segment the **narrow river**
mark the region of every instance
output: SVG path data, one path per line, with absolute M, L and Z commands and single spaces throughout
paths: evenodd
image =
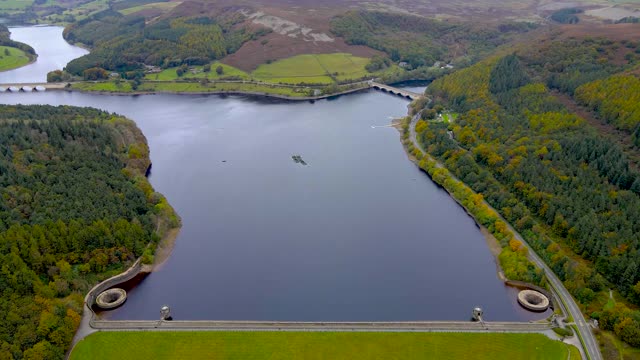
M 132 289 L 124 306 L 106 315 L 115 319 L 157 319 L 161 305 L 170 304 L 175 319 L 279 320 L 320 321 L 468 320 L 473 306 L 483 306 L 487 320 L 527 320 L 546 316 L 524 311 L 515 301 L 514 292 L 497 279 L 495 262 L 479 229 L 465 211 L 408 160 L 400 142 L 398 130 L 388 126 L 392 118 L 405 115 L 408 101 L 382 93 L 370 91 L 313 103 L 270 102 L 243 97 L 172 95 L 136 96 L 110 96 L 60 92 L 0 94 L 0 103 L 90 106 L 126 115 L 137 122 L 149 141 L 153 166 L 150 180 L 156 190 L 165 195 L 184 221 L 172 255 L 163 267 Z M 59 41 L 60 32 L 50 32 L 51 39 L 39 39 L 45 44 Z M 300 155 L 308 165 L 304 166 L 293 161 L 291 155 Z
M 0 72 L 0 83 L 25 83 L 46 82 L 47 73 L 54 70 L 61 69 L 71 60 L 84 55 L 88 53 L 88 51 L 78 47 L 70 45 L 63 39 L 62 34 L 63 28 L 55 26 L 38 26 L 34 27 L 13 27 L 9 29 L 13 40 L 25 43 L 33 47 L 38 55 L 37 60 L 33 63 L 21 68 L 5 72 Z

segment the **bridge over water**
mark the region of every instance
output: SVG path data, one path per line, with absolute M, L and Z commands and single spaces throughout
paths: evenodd
M 5 84 L 0 84 L 0 92 L 20 92 L 45 91 L 48 89 L 64 89 L 67 85 L 67 83 L 7 83 Z
M 424 97 L 424 94 L 414 92 L 384 84 L 379 83 L 374 81 L 370 81 L 369 84 L 372 88 L 386 92 L 406 98 L 412 100 L 416 100 Z

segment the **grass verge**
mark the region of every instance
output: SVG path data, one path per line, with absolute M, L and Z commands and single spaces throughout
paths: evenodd
M 581 345 L 583 349 L 587 349 L 587 348 L 581 333 L 578 330 L 577 326 L 575 325 L 571 325 L 570 327 L 573 331 L 578 337 L 580 341 Z M 591 358 L 588 353 L 585 352 L 585 356 L 588 358 L 585 360 L 591 360 Z
M 440 333 L 322 332 L 179 332 L 161 331 L 157 332 L 101 332 L 93 334 L 80 342 L 71 353 L 70 360 L 133 359 L 357 359 L 514 359 L 567 359 L 570 351 L 573 359 L 574 353 L 571 347 L 559 341 L 552 340 L 541 334 L 469 333 Z

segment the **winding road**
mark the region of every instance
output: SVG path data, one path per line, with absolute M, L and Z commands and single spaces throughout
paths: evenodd
M 543 270 L 548 280 L 556 295 L 560 299 L 559 303 L 565 313 L 575 320 L 569 325 L 575 325 L 582 343 L 584 353 L 587 359 L 594 360 L 601 360 L 602 356 L 597 342 L 589 324 L 585 318 L 576 302 L 557 276 L 537 254 L 526 241 L 500 214 L 500 213 L 484 200 L 484 204 L 495 211 L 499 215 L 501 220 L 506 224 L 515 237 L 525 245 L 528 250 L 528 258 L 537 266 Z M 419 112 L 412 119 L 409 125 L 410 133 L 410 139 L 414 147 L 419 148 L 424 154 L 428 154 L 417 140 L 417 135 L 415 131 L 415 126 L 419 118 Z M 445 167 L 440 162 L 432 158 L 436 163 L 439 168 Z

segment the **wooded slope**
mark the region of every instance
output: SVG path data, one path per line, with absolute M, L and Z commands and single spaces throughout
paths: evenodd
M 143 135 L 131 120 L 92 109 L 43 106 L 0 106 L 0 315 L 0 358 L 62 359 L 79 323 L 84 293 L 97 281 L 121 271 L 143 253 L 147 262 L 152 260 L 152 251 L 160 235 L 154 232 L 160 222 L 165 228 L 178 226 L 179 221 L 161 195 L 154 192 L 144 176 L 149 164 L 148 148 Z

